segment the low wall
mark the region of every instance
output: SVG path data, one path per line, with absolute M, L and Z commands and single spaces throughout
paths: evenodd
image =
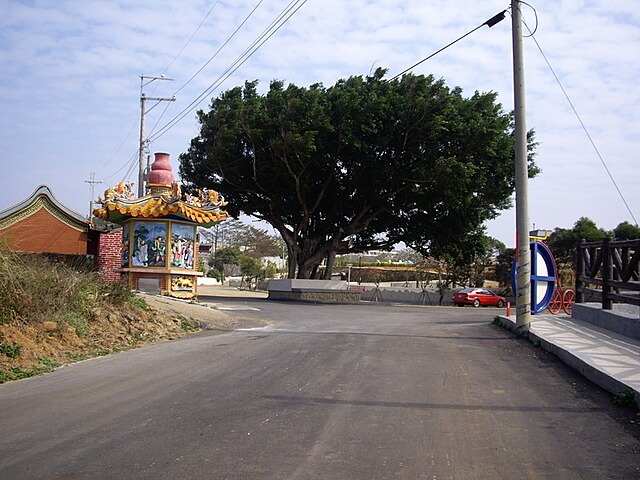
M 435 289 L 429 288 L 424 291 L 420 288 L 416 288 L 380 286 L 376 294 L 376 285 L 352 283 L 349 285 L 344 281 L 307 280 L 295 279 L 285 279 L 281 280 L 269 280 L 267 288 L 269 292 L 269 298 L 275 298 L 271 292 L 314 291 L 347 291 L 359 293 L 358 299 L 364 301 L 391 303 L 398 303 L 439 306 L 439 292 Z M 453 305 L 453 295 L 454 291 L 445 292 L 442 305 L 447 306 Z M 507 297 L 507 301 L 515 305 L 514 299 Z M 286 297 L 300 296 L 300 293 Z
M 373 301 L 395 303 L 422 304 L 425 305 L 439 305 L 439 294 L 436 290 L 428 289 L 423 292 L 421 288 L 384 287 L 379 287 L 376 293 L 376 287 L 367 286 L 360 299 L 367 301 Z M 448 291 L 443 300 L 443 305 L 452 305 L 452 293 Z
M 640 308 L 632 305 L 622 304 L 613 304 L 613 310 L 603 310 L 600 303 L 575 303 L 572 308 L 572 318 L 585 321 L 606 329 L 631 338 L 640 339 Z
M 360 301 L 360 291 L 336 290 L 302 290 L 294 289 L 289 291 L 279 290 L 269 290 L 268 299 L 275 300 L 291 300 L 318 303 L 356 303 Z
M 327 280 L 297 279 L 274 279 L 268 281 L 268 290 L 271 291 L 313 290 L 347 290 L 347 282 L 343 281 Z
M 343 281 L 323 280 L 291 279 L 282 279 L 280 280 L 269 280 L 268 285 L 269 299 L 276 300 L 292 300 L 319 303 L 351 303 L 360 301 L 361 292 L 347 290 L 347 283 Z

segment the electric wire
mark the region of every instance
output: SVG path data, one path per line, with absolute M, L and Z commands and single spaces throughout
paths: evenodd
M 212 84 L 187 107 L 166 124 L 153 136 L 153 132 L 169 106 L 168 104 L 163 113 L 154 126 L 151 134 L 146 138 L 149 143 L 158 139 L 185 117 L 191 110 L 191 108 L 200 103 L 204 97 L 212 90 L 218 86 L 232 74 L 247 60 L 297 12 L 308 0 L 292 0 L 289 4 L 271 23 L 262 33 L 236 60 L 231 66 L 226 69 L 220 77 Z M 134 153 L 128 162 L 115 172 L 104 179 L 110 178 L 116 175 L 126 167 L 129 167 L 123 178 L 123 180 L 129 176 L 133 170 L 138 153 Z M 261 0 L 233 34 L 234 36 L 263 0 Z M 191 82 L 197 74 L 201 72 L 204 66 L 196 74 L 189 79 L 187 83 Z M 219 51 L 206 63 L 208 64 Z M 186 82 L 178 91 L 186 86 Z M 225 43 L 225 45 L 232 39 L 230 38 Z M 212 8 L 208 13 L 207 16 L 211 13 Z M 133 125 L 128 135 L 129 135 L 133 128 Z
M 533 6 L 528 3 L 521 0 L 520 3 L 521 3 L 528 6 L 533 12 L 535 17 L 535 27 L 532 32 L 526 23 L 523 18 L 523 22 L 525 26 L 530 33 L 528 36 L 524 36 L 524 38 L 526 38 L 533 37 L 537 31 L 538 30 L 539 22 L 537 11 Z
M 587 128 L 555 71 L 539 43 L 534 35 L 535 29 L 532 33 L 525 21 L 523 20 L 524 25 L 530 33 L 530 36 L 533 40 L 548 67 L 559 86 L 564 96 L 576 117 L 587 137 L 591 145 L 603 166 L 633 221 L 637 227 L 638 226 L 638 222 L 631 209 L 608 166 L 600 152 Z M 534 8 L 527 4 L 529 6 L 535 11 Z M 536 22 L 537 20 L 537 13 L 536 15 Z
M 164 126 L 160 130 L 153 138 L 154 140 L 158 138 L 180 121 L 197 105 L 213 90 L 226 80 L 232 74 L 266 42 L 287 21 L 302 7 L 307 0 L 304 0 L 300 6 L 292 13 L 290 12 L 300 0 L 295 0 L 290 3 L 258 38 L 252 42 L 238 58 L 203 92 L 174 118 Z M 268 33 L 276 27 L 278 27 L 265 38 Z M 289 12 L 290 14 L 286 19 L 282 20 Z
M 132 124 L 129 130 L 125 136 L 116 150 L 107 161 L 98 168 L 95 173 L 102 171 L 111 163 L 118 154 L 128 139 L 137 123 L 136 119 Z M 111 175 L 102 179 L 109 178 L 115 174 Z
M 163 71 L 163 75 L 167 73 L 171 67 L 184 51 L 204 24 L 215 8 L 220 0 L 216 0 L 206 14 L 199 24 L 182 47 Z M 114 153 L 98 170 L 99 171 L 104 170 L 118 154 L 130 136 L 133 130 L 138 123 L 139 118 L 132 123 L 132 125 L 122 141 Z M 103 180 L 110 178 L 116 175 L 131 162 L 131 157 L 126 163 L 109 176 L 103 178 Z M 151 133 L 153 132 L 165 114 L 170 104 L 166 104 L 165 108 L 152 129 Z M 151 94 L 152 96 L 157 87 L 156 83 Z
M 174 93 L 175 96 L 200 74 L 206 67 L 224 48 L 234 37 L 241 29 L 254 13 L 263 1 L 264 0 L 260 0 L 231 35 L 201 67 L 179 88 Z M 170 104 L 167 105 L 149 133 L 149 138 L 153 135 L 157 126 L 164 116 Z
M 176 94 L 186 87 L 189 83 L 199 75 L 202 71 L 220 52 L 235 36 L 255 12 L 260 5 L 262 4 L 263 0 L 259 0 L 258 2 L 241 23 L 229 37 L 203 65 L 193 74 L 191 78 L 184 83 L 175 93 Z
M 198 26 L 191 35 L 187 41 L 173 59 L 165 69 L 163 73 L 166 73 L 183 52 L 185 49 L 191 42 L 204 23 L 210 15 L 219 2 L 219 0 L 216 0 L 215 2 L 209 10 Z
M 156 121 L 150 131 L 149 135 L 153 134 L 156 128 L 166 113 L 168 109 L 171 104 L 171 102 L 165 102 L 165 107 L 163 110 L 161 114 Z
M 192 110 L 196 106 L 212 91 L 217 88 L 241 66 L 285 24 L 289 19 L 293 17 L 308 0 L 293 0 L 280 14 L 246 50 L 241 54 L 238 57 L 213 83 L 177 115 L 160 129 L 150 140 L 153 141 L 158 139 L 188 115 Z
M 496 15 L 490 19 L 484 22 L 455 40 L 414 64 L 388 80 L 389 82 L 393 81 L 419 65 L 432 58 L 443 51 L 470 35 L 481 28 L 486 25 L 492 27 L 495 23 L 492 24 L 492 21 L 502 15 L 503 17 L 507 10 L 504 10 Z
M 127 171 L 122 177 L 122 181 L 128 178 L 131 174 L 134 167 L 137 163 L 138 157 L 138 151 L 131 155 L 127 161 L 116 171 L 110 175 L 101 178 L 102 181 L 106 180 L 115 176 L 119 174 L 124 168 L 128 167 Z

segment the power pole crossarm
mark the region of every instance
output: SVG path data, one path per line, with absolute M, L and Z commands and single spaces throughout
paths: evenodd
M 90 178 L 89 180 L 85 180 L 85 184 L 86 183 L 90 184 L 90 205 L 88 219 L 91 220 L 93 213 L 94 189 L 94 185 L 97 184 L 103 183 L 103 181 L 101 180 L 95 180 L 95 172 L 90 172 Z

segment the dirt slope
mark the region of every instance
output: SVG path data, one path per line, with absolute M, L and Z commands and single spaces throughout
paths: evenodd
M 150 309 L 145 310 L 126 304 L 117 308 L 113 307 L 96 308 L 92 311 L 87 332 L 78 332 L 68 324 L 43 321 L 38 324 L 28 324 L 17 320 L 11 323 L 0 325 L 0 382 L 23 378 L 48 371 L 58 366 L 80 360 L 136 347 L 150 343 L 175 339 L 204 328 L 224 331 L 242 327 L 257 326 L 255 321 L 232 316 L 204 304 L 196 304 L 160 297 L 142 295 Z

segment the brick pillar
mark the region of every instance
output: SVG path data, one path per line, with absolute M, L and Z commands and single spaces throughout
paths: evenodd
M 98 271 L 101 277 L 107 281 L 113 281 L 120 280 L 120 272 L 118 271 L 121 267 L 122 229 L 112 232 L 99 234 L 97 260 Z

